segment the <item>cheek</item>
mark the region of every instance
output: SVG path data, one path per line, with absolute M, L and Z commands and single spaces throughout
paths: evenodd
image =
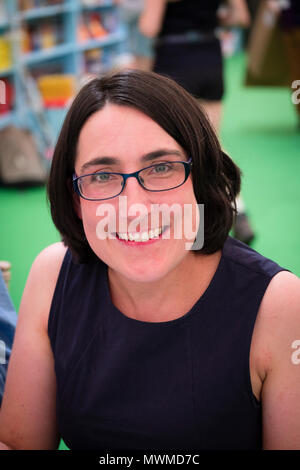
M 173 203 L 180 205 L 182 209 L 183 213 L 187 212 L 187 214 L 191 213 L 196 214 L 197 202 L 194 192 L 193 185 L 191 180 L 188 180 L 182 188 L 178 188 L 182 190 L 176 194 L 174 194 L 174 199 Z
M 182 218 L 183 238 L 186 240 L 194 240 L 198 232 L 199 226 L 201 222 L 201 212 L 200 207 L 197 202 L 193 189 L 192 181 L 188 181 L 189 184 L 185 188 L 186 190 L 183 196 L 181 205 L 182 209 Z
M 114 205 L 109 203 L 107 204 L 103 203 L 99 204 L 99 202 L 83 201 L 81 204 L 81 208 L 82 220 L 87 239 L 89 240 L 105 240 L 112 232 L 116 232 L 116 226 L 117 214 L 116 209 Z
M 92 237 L 96 236 L 96 228 L 98 220 L 96 213 L 97 213 L 97 206 L 93 203 L 89 203 L 89 201 L 85 201 L 83 200 L 80 205 L 80 209 L 83 226 L 88 240 Z
M 170 221 L 170 230 L 166 233 L 165 237 L 172 241 L 172 250 L 175 249 L 175 243 L 179 250 L 181 250 L 185 247 L 187 243 L 194 241 L 197 235 L 200 221 L 199 210 L 196 198 L 194 194 L 192 182 L 187 181 L 186 185 L 180 188 L 172 194 L 172 199 L 170 199 L 170 193 L 169 195 L 169 199 L 166 203 L 166 209 L 162 217 L 162 225 L 167 226 Z
M 95 252 L 96 256 L 103 260 L 106 264 L 109 262 L 109 254 L 107 242 L 107 236 L 104 232 L 107 225 L 105 221 L 105 216 L 101 216 L 97 215 L 99 210 L 99 204 L 91 202 L 87 201 L 81 204 L 82 221 L 85 234 L 87 240 L 91 248 Z

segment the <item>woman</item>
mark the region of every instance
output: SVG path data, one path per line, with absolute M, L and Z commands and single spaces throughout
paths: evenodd
M 213 130 L 194 98 L 171 80 L 149 72 L 129 70 L 91 81 L 80 91 L 67 116 L 55 149 L 49 183 L 49 197 L 53 219 L 64 241 L 46 248 L 33 263 L 22 300 L 1 413 L 0 439 L 4 448 L 55 449 L 61 436 L 70 449 L 223 449 L 300 448 L 300 408 L 299 385 L 300 371 L 291 360 L 291 344 L 299 335 L 299 279 L 238 241 L 228 237 L 234 214 L 233 204 L 240 185 L 240 170 L 221 149 Z M 201 250 L 186 250 L 186 236 L 175 237 L 175 216 L 165 225 L 158 218 L 144 240 L 138 228 L 124 232 L 124 222 L 131 224 L 137 204 L 144 209 L 143 220 L 149 221 L 153 206 L 161 205 L 178 207 L 204 205 L 204 243 Z M 203 222 L 192 214 L 193 225 L 199 228 Z M 118 214 L 116 226 L 110 225 L 112 213 Z M 121 196 L 126 198 L 128 210 L 121 206 Z

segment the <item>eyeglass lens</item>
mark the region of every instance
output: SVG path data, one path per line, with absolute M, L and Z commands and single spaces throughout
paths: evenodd
M 184 183 L 185 177 L 185 168 L 183 163 L 177 162 L 163 162 L 141 170 L 138 176 L 140 182 L 145 189 L 156 191 L 171 189 Z M 82 176 L 78 181 L 80 191 L 83 196 L 92 199 L 103 199 L 113 197 L 119 194 L 123 187 L 123 176 L 119 174 L 107 172 L 100 172 L 90 175 Z

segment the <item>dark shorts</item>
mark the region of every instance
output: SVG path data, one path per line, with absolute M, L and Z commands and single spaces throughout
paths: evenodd
M 174 44 L 163 44 L 156 47 L 155 52 L 155 56 L 154 71 L 161 74 L 166 75 L 173 79 L 182 86 L 196 98 L 211 101 L 220 101 L 224 93 L 223 62 L 221 48 L 219 40 L 215 39 L 207 42 Z

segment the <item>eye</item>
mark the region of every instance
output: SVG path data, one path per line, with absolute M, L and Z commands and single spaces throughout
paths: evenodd
M 172 164 L 168 163 L 162 163 L 155 165 L 153 169 L 153 172 L 157 174 L 165 173 L 171 170 L 172 170 Z
M 111 181 L 112 180 L 114 175 L 113 175 L 109 173 L 96 173 L 92 175 L 91 176 L 91 182 L 99 183 Z

